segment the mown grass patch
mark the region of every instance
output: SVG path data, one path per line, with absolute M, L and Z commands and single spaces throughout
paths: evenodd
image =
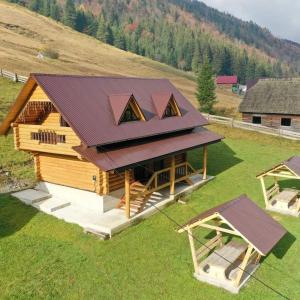
M 249 283 L 236 297 L 220 289 L 199 282 L 193 278 L 193 268 L 188 241 L 186 235 L 176 233 L 177 226 L 163 215 L 159 213 L 117 235 L 111 240 L 103 242 L 92 236 L 84 235 L 81 228 L 46 215 L 24 205 L 9 195 L 2 195 L 0 199 L 0 289 L 2 298 L 42 299 L 81 299 L 85 298 L 108 299 L 223 299 L 281 299 L 277 295 L 253 279 Z M 264 205 L 259 183 L 254 177 L 260 171 L 294 154 L 300 154 L 300 147 L 295 143 L 263 135 L 228 129 L 215 125 L 209 127 L 228 136 L 223 142 L 209 147 L 209 173 L 216 176 L 215 179 L 189 196 L 187 205 L 173 204 L 163 211 L 181 224 L 199 212 L 244 193 L 248 194 L 260 207 Z M 300 250 L 300 242 L 299 219 L 275 214 L 271 214 L 286 227 L 289 233 L 263 262 L 255 276 L 291 299 L 300 299 L 300 272 L 298 268 L 298 254 Z M 194 165 L 199 165 L 203 155 L 199 150 L 191 153 L 190 158 Z M 208 232 L 199 231 L 199 236 L 204 242 Z

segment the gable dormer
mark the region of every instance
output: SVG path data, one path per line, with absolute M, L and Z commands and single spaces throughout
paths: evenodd
M 116 125 L 118 125 L 121 123 L 129 122 L 134 121 L 145 121 L 145 117 L 135 98 L 132 94 L 117 94 L 113 95 L 110 95 L 109 98 L 110 103 L 113 113 Z
M 181 112 L 175 99 L 174 95 L 171 93 L 157 93 L 152 95 L 152 100 L 158 116 L 160 119 L 177 116 L 181 116 Z

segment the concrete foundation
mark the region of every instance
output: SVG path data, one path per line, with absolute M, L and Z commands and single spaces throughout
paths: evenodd
M 153 193 L 142 212 L 127 219 L 124 210 L 115 208 L 120 199 L 124 193 L 124 189 L 117 190 L 106 196 L 100 196 L 95 193 L 76 189 L 68 187 L 45 182 L 41 182 L 36 186 L 35 191 L 42 193 L 45 195 L 50 195 L 51 198 L 34 204 L 24 200 L 24 195 L 30 195 L 26 190 L 13 194 L 22 201 L 33 206 L 42 211 L 70 223 L 74 223 L 84 228 L 88 228 L 96 232 L 112 235 L 135 223 L 139 220 L 150 216 L 169 203 L 189 193 L 210 181 L 214 177 L 208 177 L 204 181 L 201 175 L 196 175 L 191 177 L 193 185 L 188 185 L 183 182 L 175 184 L 175 195 L 171 196 L 169 188 Z
M 244 273 L 240 283 L 239 286 L 236 286 L 234 280 L 228 279 L 224 279 L 224 280 L 215 278 L 204 272 L 202 272 L 194 273 L 194 277 L 198 280 L 224 289 L 234 294 L 238 294 L 240 290 L 248 281 L 255 272 L 259 266 L 259 264 L 250 264 L 247 268 L 245 273 Z

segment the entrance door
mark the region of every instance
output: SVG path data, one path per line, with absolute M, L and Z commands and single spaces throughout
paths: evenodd
M 134 168 L 134 177 L 136 181 L 140 181 L 142 183 L 146 183 L 150 178 L 152 174 L 150 168 L 149 170 L 147 165 L 141 165 L 143 166 L 138 166 Z

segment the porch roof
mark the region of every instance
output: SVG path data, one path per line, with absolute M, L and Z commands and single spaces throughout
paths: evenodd
M 188 133 L 184 133 L 153 140 L 133 143 L 117 147 L 118 148 L 107 148 L 101 147 L 100 151 L 95 147 L 88 148 L 81 146 L 73 147 L 74 150 L 87 160 L 91 162 L 103 170 L 108 171 L 130 166 L 160 157 L 167 156 L 165 155 L 180 153 L 180 152 L 196 148 L 203 145 L 219 142 L 223 137 L 206 129 L 199 127 Z

